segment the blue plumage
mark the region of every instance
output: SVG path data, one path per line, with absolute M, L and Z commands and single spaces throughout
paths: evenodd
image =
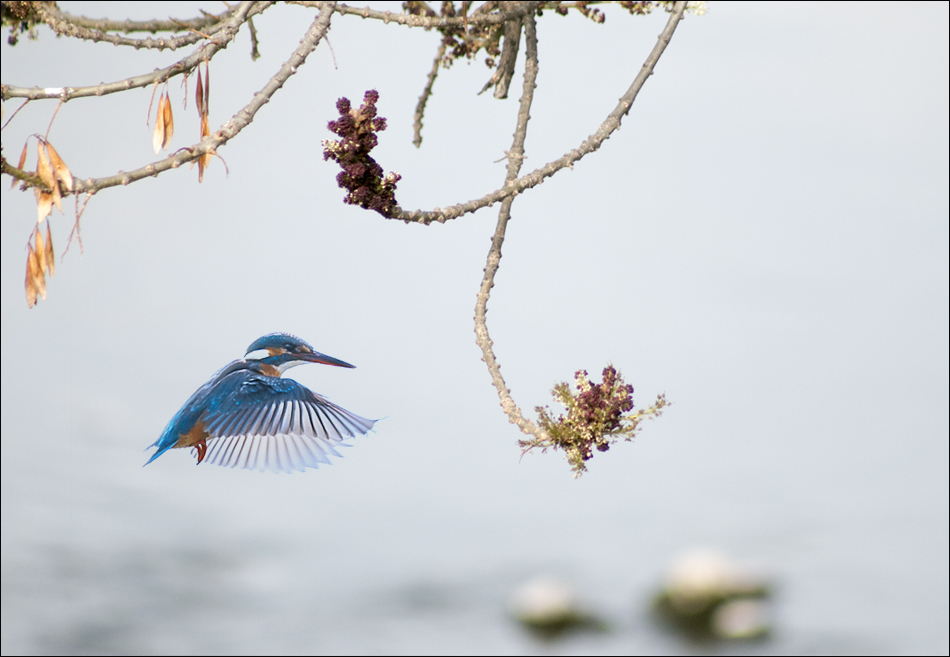
M 167 425 L 162 435 L 152 446 L 158 448 L 146 465 L 171 448 L 194 447 L 197 451 L 198 460 L 225 466 L 281 472 L 301 471 L 329 462 L 328 455 L 340 456 L 333 447 L 348 438 L 368 432 L 376 422 L 356 415 L 332 403 L 293 380 L 280 378 L 282 373 L 291 367 L 310 362 L 353 368 L 350 364 L 314 351 L 309 344 L 291 335 L 276 333 L 261 337 L 249 346 L 247 353 L 266 351 L 268 356 L 236 360 L 225 367 L 194 393 Z

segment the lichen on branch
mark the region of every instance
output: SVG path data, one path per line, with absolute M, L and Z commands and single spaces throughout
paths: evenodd
M 377 211 L 385 217 L 390 218 L 394 216 L 398 207 L 395 198 L 396 183 L 402 178 L 398 173 L 392 172 L 383 176 L 383 169 L 369 154 L 378 142 L 376 133 L 385 130 L 387 126 L 386 119 L 377 115 L 376 104 L 380 95 L 375 89 L 365 92 L 363 104 L 357 109 L 353 109 L 349 100 L 344 97 L 337 100 L 337 109 L 341 118 L 328 122 L 328 128 L 343 139 L 322 141 L 325 160 L 332 159 L 344 169 L 337 176 L 338 186 L 349 191 L 344 199 L 346 203 Z
M 545 438 L 532 437 L 518 442 L 525 452 L 539 446 L 544 451 L 549 448 L 564 450 L 576 478 L 586 471 L 586 461 L 593 457 L 593 449 L 604 452 L 620 438 L 630 442 L 638 431 L 643 420 L 659 417 L 666 406 L 671 405 L 661 393 L 650 407 L 633 413 L 633 387 L 625 383 L 621 375 L 611 364 L 603 370 L 603 381 L 599 385 L 590 381 L 587 371 L 581 369 L 575 373 L 575 393 L 567 382 L 557 383 L 551 391 L 555 401 L 567 409 L 567 413 L 559 415 L 555 418 L 548 407 L 536 407 L 539 427 L 547 434 Z

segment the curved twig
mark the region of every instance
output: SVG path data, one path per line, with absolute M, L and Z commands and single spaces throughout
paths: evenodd
M 509 195 L 502 203 L 487 260 L 483 278 L 476 302 L 475 317 L 476 342 L 480 348 L 498 394 L 501 405 L 510 422 L 517 425 L 524 433 L 545 439 L 544 432 L 533 422 L 524 417 L 507 387 L 500 371 L 500 367 L 494 354 L 486 322 L 487 304 L 501 257 L 501 252 L 514 195 Z M 526 58 L 523 89 L 512 146 L 508 153 L 508 164 L 505 182 L 506 187 L 517 178 L 524 156 L 524 145 L 539 65 L 538 58 L 536 24 L 533 9 L 538 3 L 525 3 L 533 10 L 526 13 L 523 21 L 526 40 Z
M 426 211 L 419 210 L 407 211 L 397 207 L 392 217 L 406 222 L 414 222 L 428 225 L 434 222 L 442 223 L 507 199 L 539 184 L 565 167 L 569 167 L 588 154 L 595 151 L 620 127 L 623 117 L 627 114 L 644 83 L 653 72 L 654 67 L 667 46 L 686 8 L 686 1 L 680 0 L 676 4 L 664 30 L 659 36 L 656 44 L 629 89 L 619 100 L 618 104 L 596 131 L 577 147 L 559 158 L 478 199 L 447 207 Z
M 194 53 L 171 65 L 144 75 L 136 76 L 115 82 L 86 87 L 28 88 L 4 85 L 2 89 L 2 100 L 17 97 L 32 99 L 58 99 L 64 102 L 79 97 L 99 96 L 147 86 L 159 82 L 164 82 L 173 77 L 190 71 L 202 61 L 209 60 L 219 51 L 224 49 L 237 34 L 241 26 L 249 17 L 262 12 L 275 2 L 243 2 L 237 11 L 229 18 L 222 22 L 215 36 L 222 35 L 221 39 L 216 38 L 199 47 Z
M 202 155 L 215 153 L 216 149 L 234 137 L 251 123 L 256 114 L 298 69 L 326 34 L 333 11 L 333 2 L 328 2 L 321 10 L 290 57 L 260 91 L 255 94 L 252 100 L 216 131 L 198 143 L 178 150 L 173 155 L 130 172 L 120 172 L 112 176 L 75 180 L 73 194 L 94 193 L 102 189 L 119 185 L 127 185 L 137 180 L 156 175 L 198 159 Z M 29 183 L 36 176 L 28 172 L 23 172 L 4 161 L 3 171 Z
M 431 95 L 433 86 L 436 79 L 442 58 L 445 54 L 446 46 L 441 42 L 433 62 L 432 68 L 427 78 L 427 82 L 415 108 L 413 126 L 414 134 L 413 143 L 417 148 L 421 147 L 422 140 L 421 133 L 423 125 L 422 121 L 426 105 L 428 100 Z

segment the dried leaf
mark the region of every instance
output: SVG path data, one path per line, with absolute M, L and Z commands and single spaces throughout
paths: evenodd
M 37 290 L 35 280 L 34 271 L 37 264 L 36 257 L 31 245 L 30 250 L 28 255 L 26 265 L 25 286 L 25 290 L 28 307 L 31 308 L 35 305 L 37 298 Z
M 174 123 L 170 99 L 166 91 L 165 97 L 164 112 L 163 111 L 165 135 L 162 144 L 162 149 L 167 150 L 170 144 L 174 131 Z
M 165 132 L 164 111 L 164 105 L 166 101 L 164 94 L 160 96 L 160 98 L 156 115 L 156 119 L 153 134 L 153 148 L 155 153 L 158 154 L 161 150 L 164 139 Z
M 21 153 L 17 168 L 23 170 L 27 154 L 28 146 L 28 139 L 26 143 L 25 143 Z M 10 190 L 15 186 L 18 180 L 15 176 L 11 182 Z
M 198 70 L 198 74 L 196 89 L 196 106 L 200 117 L 205 115 L 204 94 L 201 71 L 199 66 Z
M 47 266 L 46 259 L 47 252 L 42 235 L 42 233 L 39 229 L 36 231 L 35 244 L 35 252 L 37 256 L 38 266 L 41 271 L 45 270 Z
M 53 201 L 52 194 L 34 187 L 34 193 L 37 201 L 38 211 L 38 216 L 37 223 L 41 223 L 45 218 L 51 214 Z
M 37 170 L 37 174 L 48 188 L 52 189 L 55 184 L 55 178 L 53 175 L 44 141 L 38 139 L 37 149 L 38 159 Z
M 55 271 L 55 258 L 51 235 L 51 230 L 48 221 L 47 224 L 47 232 L 45 244 L 46 248 L 46 264 L 47 270 L 50 276 L 54 275 Z
M 68 191 L 73 191 L 73 178 L 68 168 L 55 149 L 50 142 L 47 142 L 47 146 L 50 160 L 54 173 L 58 179 L 62 181 Z

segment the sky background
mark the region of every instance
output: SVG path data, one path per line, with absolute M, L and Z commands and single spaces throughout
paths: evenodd
M 223 147 L 200 184 L 188 167 L 94 196 L 82 216 L 83 253 L 75 242 L 63 258 L 73 213 L 51 217 L 58 266 L 46 300 L 28 310 L 22 289 L 26 246 L 36 215 L 32 193 L 2 192 L 2 653 L 679 652 L 685 647 L 649 623 L 648 601 L 677 554 L 700 546 L 719 550 L 775 583 L 773 638 L 755 652 L 946 654 L 948 641 L 948 4 L 711 3 L 704 16 L 687 16 L 619 131 L 601 149 L 516 199 L 487 320 L 505 379 L 525 413 L 549 400 L 552 385 L 614 363 L 634 387 L 638 407 L 663 392 L 674 405 L 635 439 L 596 456 L 577 481 L 560 453 L 521 455 L 474 341 L 472 315 L 498 207 L 429 227 L 402 224 L 347 205 L 320 147 L 337 98 L 376 89 L 389 126 L 372 156 L 402 176 L 396 196 L 404 209 L 429 209 L 476 198 L 502 185 L 520 93 L 523 51 L 509 100 L 476 95 L 491 73 L 479 59 L 441 72 L 426 111 L 422 149 L 412 147 L 412 114 L 438 43 L 439 34 L 335 15 L 328 49 L 322 44 L 241 135 Z M 298 367 L 291 376 L 357 414 L 382 420 L 330 467 L 286 476 L 198 466 L 185 450 L 170 452 L 143 470 L 145 450 L 192 392 L 262 333 L 289 331 L 358 369 Z M 596 130 L 634 78 L 667 16 L 631 17 L 609 6 L 605 25 L 547 12 L 538 24 L 540 72 L 526 145 L 525 173 L 567 152 Z M 146 117 L 151 88 L 70 102 L 60 109 L 48 137 L 76 176 L 101 177 L 156 161 Z M 2 83 L 45 87 L 89 85 L 148 72 L 191 53 L 140 52 L 62 38 L 41 27 L 38 40 L 2 46 Z M 287 58 L 315 16 L 313 10 L 279 4 L 255 19 L 262 58 L 252 63 L 246 30 L 212 64 L 211 130 L 241 108 Z M 613 626 L 612 632 L 540 646 L 506 618 L 506 603 L 515 587 L 538 574 L 560 577 Z M 125 3 L 63 3 L 64 10 L 97 18 L 191 17 L 216 3 Z M 3 131 L 4 156 L 14 163 L 27 135 L 46 132 L 55 101 L 29 103 Z M 198 121 L 176 81 L 169 88 L 176 112 L 175 149 L 198 141 Z

